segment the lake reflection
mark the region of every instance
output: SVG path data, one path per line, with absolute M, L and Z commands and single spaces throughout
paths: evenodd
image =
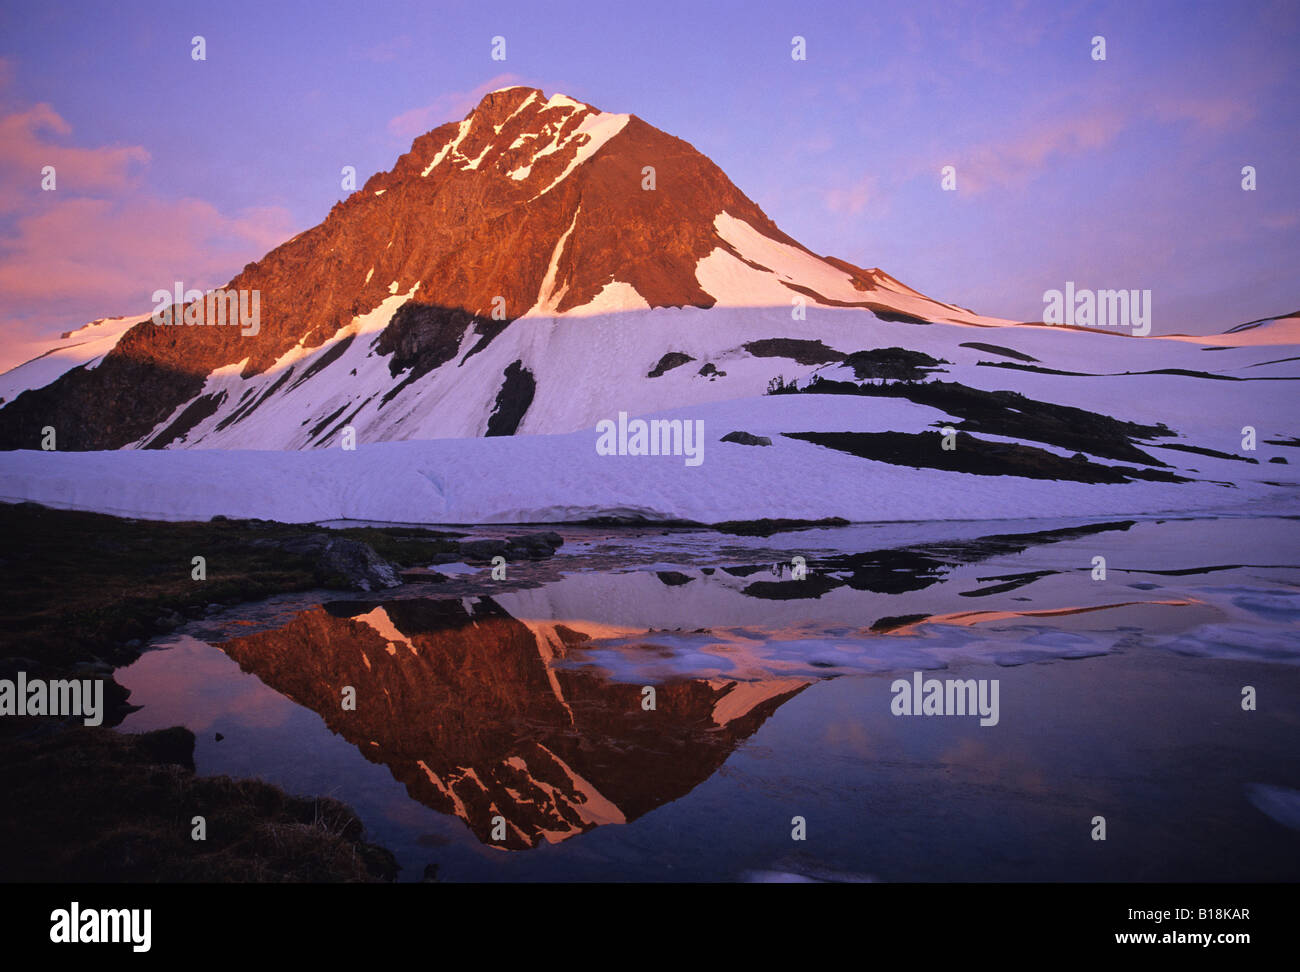
M 283 609 L 249 606 L 182 631 L 173 649 L 148 653 L 118 676 L 141 708 L 122 725 L 127 732 L 183 723 L 199 732 L 199 771 L 262 776 L 301 794 L 328 793 L 354 805 L 374 839 L 397 852 L 409 881 L 437 864 L 442 879 L 638 879 L 1131 880 L 1294 879 L 1294 869 L 1272 851 L 1300 839 L 1266 811 L 1300 787 L 1293 745 L 1300 714 L 1272 704 L 1246 716 L 1237 710 L 1240 685 L 1255 684 L 1264 699 L 1291 697 L 1300 686 L 1300 520 L 1237 520 L 1107 522 L 1049 529 L 957 524 L 948 536 L 908 539 L 906 525 L 824 530 L 749 540 L 697 532 L 571 540 L 553 563 L 514 570 L 509 586 L 468 568 L 446 584 L 409 587 L 376 599 L 292 600 Z M 984 729 L 975 720 L 893 718 L 888 687 L 897 675 L 938 670 L 1002 681 L 1002 721 Z M 1104 856 L 1075 833 L 1099 806 L 1120 825 Z M 1093 581 L 1089 565 L 1100 550 L 1111 565 L 1106 581 Z M 791 841 L 791 819 L 807 818 L 809 841 Z M 793 577 L 792 556 L 806 557 L 808 579 Z
M 312 709 L 370 760 L 383 763 L 417 801 L 462 818 L 483 842 L 513 850 L 562 840 L 601 824 L 624 823 L 681 796 L 712 774 L 774 709 L 810 683 L 802 678 L 774 678 L 742 682 L 723 679 L 680 679 L 648 687 L 612 682 L 593 668 L 568 669 L 555 665 L 595 632 L 563 624 L 519 621 L 486 596 L 475 600 L 428 599 L 381 602 L 334 602 L 302 613 L 283 628 L 222 642 L 222 650 L 276 691 Z M 356 706 L 344 707 L 351 688 Z

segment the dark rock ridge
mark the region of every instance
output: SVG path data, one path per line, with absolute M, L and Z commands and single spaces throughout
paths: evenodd
M 959 417 L 955 429 L 1039 441 L 1062 448 L 1084 451 L 1096 456 L 1160 467 L 1167 466 L 1138 447 L 1135 441 L 1171 437 L 1175 434 L 1162 424 L 1149 425 L 1117 419 L 1102 413 L 1033 399 L 1011 390 L 984 390 L 956 382 L 903 380 L 876 385 L 827 379 L 815 374 L 804 386 L 775 381 L 769 387 L 769 394 L 837 394 L 903 398 Z
M 809 558 L 807 576 L 801 579 L 759 580 L 748 584 L 741 592 L 747 596 L 776 600 L 815 599 L 839 587 L 885 594 L 895 594 L 923 590 L 941 581 L 953 567 L 1017 554 L 1033 547 L 1114 531 L 1127 531 L 1135 521 L 1122 520 L 1017 534 L 999 534 L 969 540 L 935 543 Z M 872 625 L 872 630 L 888 630 L 923 618 L 927 615 L 911 615 L 897 618 L 883 618 Z M 724 567 L 733 576 L 748 577 L 772 568 L 763 566 Z M 1035 579 L 1026 574 L 1017 576 L 1018 587 Z M 789 571 L 789 565 L 778 565 L 777 574 Z M 971 596 L 994 592 L 986 589 Z
M 501 436 L 514 434 L 532 402 L 537 386 L 531 372 L 523 366 L 522 360 L 515 360 L 504 371 L 504 381 L 498 393 L 493 411 L 488 420 L 485 436 Z
M 667 352 L 660 359 L 653 369 L 646 374 L 648 378 L 660 377 L 668 371 L 695 360 L 692 356 L 681 352 Z
M 867 459 L 915 468 L 930 468 L 988 476 L 1006 476 L 1097 484 L 1118 484 L 1140 480 L 1181 483 L 1190 481 L 1163 469 L 1144 469 L 1095 463 L 1080 454 L 1067 459 L 1049 451 L 1032 446 L 986 440 L 961 432 L 955 436 L 955 448 L 950 451 L 940 448 L 940 432 L 908 433 L 891 432 L 818 432 L 782 433 L 785 437 L 802 440 Z

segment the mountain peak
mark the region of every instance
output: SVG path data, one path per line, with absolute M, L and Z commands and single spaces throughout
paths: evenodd
M 541 89 L 523 86 L 511 86 L 490 92 L 458 122 L 448 122 L 417 138 L 390 174 L 377 174 L 365 188 L 373 192 L 388 191 L 389 175 L 406 179 L 414 168 L 427 187 L 444 183 L 447 176 L 466 173 L 506 180 L 506 196 L 525 194 L 527 200 L 543 195 L 620 131 L 632 116 L 606 113 L 559 92 L 547 97 Z
M 608 113 L 564 94 L 514 85 L 487 93 L 473 110 L 418 137 L 389 171 L 376 173 L 317 224 L 250 264 L 223 289 L 260 294 L 261 319 L 255 340 L 232 328 L 167 328 L 145 322 L 130 328 L 93 369 L 76 373 L 0 410 L 0 442 L 26 442 L 47 423 L 87 432 L 73 448 L 114 448 L 133 443 L 155 447 L 249 437 L 244 421 L 267 396 L 290 395 L 316 375 L 368 371 L 373 389 L 333 387 L 326 397 L 347 396 L 348 407 L 334 406 L 263 441 L 294 448 L 326 442 L 345 419 L 370 437 L 407 437 L 423 427 L 423 402 L 448 394 L 464 374 L 496 362 L 501 349 L 534 332 L 533 319 L 605 315 L 613 326 L 640 327 L 640 311 L 663 308 L 770 307 L 789 315 L 792 302 L 869 311 L 890 321 L 976 321 L 971 313 L 926 299 L 886 275 L 814 254 L 787 235 L 709 159 L 689 144 L 629 114 Z M 440 427 L 471 435 L 517 427 L 522 414 L 490 423 L 479 402 L 454 408 Z M 534 408 L 530 429 L 569 428 L 571 416 L 551 427 Z M 354 342 L 366 361 L 333 366 Z M 510 391 L 522 401 L 525 379 L 518 376 Z M 145 403 L 127 390 L 150 387 Z M 105 417 L 103 399 L 118 402 Z M 663 349 L 640 372 L 651 372 Z
M 536 99 L 544 107 L 566 107 L 591 110 L 597 110 L 591 105 L 580 101 L 560 92 L 556 92 L 548 98 L 542 89 L 523 85 L 509 85 L 492 91 L 483 96 L 478 105 L 472 110 L 471 114 L 483 110 L 490 111 L 504 103 L 516 108 L 525 101 Z
M 483 96 L 478 103 L 461 120 L 466 120 L 477 116 L 492 119 L 496 123 L 517 109 L 526 102 L 532 102 L 538 99 L 545 100 L 544 94 L 540 89 L 524 86 L 508 86 L 490 92 Z

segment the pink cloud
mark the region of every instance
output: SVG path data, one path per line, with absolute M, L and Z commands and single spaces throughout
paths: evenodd
M 0 212 L 6 213 L 21 209 L 24 202 L 49 193 L 41 188 L 42 170 L 47 165 L 55 165 L 57 186 L 53 192 L 114 193 L 129 187 L 140 168 L 151 160 L 148 151 L 139 146 L 119 146 L 84 148 L 59 142 L 71 134 L 71 127 L 49 104 L 41 103 L 26 110 L 0 116 Z
M 1208 131 L 1229 129 L 1254 119 L 1256 112 L 1250 99 L 1225 96 L 1212 96 L 1200 97 L 1177 94 L 1156 96 L 1148 105 L 1149 114 L 1157 120 L 1165 122 L 1191 121 L 1197 128 Z
M 827 210 L 836 213 L 842 213 L 850 215 L 859 215 L 870 203 L 875 204 L 878 192 L 876 179 L 871 176 L 865 176 L 846 188 L 832 188 L 823 194 L 824 203 Z
M 151 293 L 181 279 L 187 287 L 210 288 L 226 282 L 244 265 L 290 237 L 295 231 L 289 212 L 282 207 L 254 207 L 229 215 L 198 198 L 164 199 L 147 193 L 139 176 L 151 159 L 144 146 L 76 146 L 71 125 L 50 105 L 41 103 L 0 115 L 0 306 L 4 308 L 0 324 L 0 368 L 9 367 L 37 352 L 32 343 L 101 317 L 146 312 L 151 306 Z M 44 165 L 56 166 L 57 187 L 51 191 L 41 190 L 41 170 Z M 0 59 L 0 81 L 9 65 Z
M 260 255 L 291 236 L 294 230 L 288 211 L 279 207 L 249 209 L 235 216 L 225 216 L 205 201 L 189 198 L 171 202 L 143 197 L 124 202 L 68 196 L 17 220 L 15 234 L 0 241 L 0 300 L 15 317 L 37 316 L 47 305 L 81 307 L 86 320 L 109 313 L 127 313 L 148 309 L 152 291 L 178 280 L 199 288 L 223 284 L 246 262 L 250 252 Z
M 1034 125 L 1007 139 L 984 143 L 962 153 L 957 163 L 958 185 L 962 191 L 976 192 L 993 187 L 1005 187 L 1023 184 L 1055 162 L 1100 149 L 1111 143 L 1129 123 L 1130 119 L 1118 109 L 1103 108 L 1084 114 L 1052 119 Z M 937 173 L 938 165 L 932 167 Z
M 55 335 L 99 318 L 148 312 L 153 290 L 170 288 L 177 279 L 188 288 L 209 289 L 227 282 L 244 265 L 290 237 L 295 231 L 288 212 L 278 207 L 250 209 L 227 217 L 203 200 L 185 199 L 173 202 L 139 198 L 125 202 L 65 197 L 45 212 L 19 218 L 15 233 L 0 241 L 0 367 L 3 371 L 44 352 Z

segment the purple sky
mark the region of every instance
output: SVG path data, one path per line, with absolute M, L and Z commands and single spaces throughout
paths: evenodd
M 604 110 L 634 113 L 706 153 L 785 230 L 814 251 L 885 269 L 921 292 L 995 316 L 1039 320 L 1044 290 L 1064 286 L 1151 289 L 1154 333 L 1207 332 L 1300 308 L 1300 76 L 1300 3 L 1284 2 L 1038 2 L 523 4 L 338 3 L 125 3 L 7 4 L 0 18 L 0 367 L 39 351 L 38 338 L 102 316 L 147 312 L 152 291 L 183 279 L 187 286 L 214 287 L 288 237 L 321 221 L 338 198 L 341 166 L 356 165 L 358 182 L 393 163 L 417 134 L 465 113 L 485 91 L 514 82 L 561 91 Z M 58 190 L 40 191 L 41 166 L 57 165 Z M 957 192 L 940 190 L 940 167 L 957 166 Z M 1258 190 L 1241 190 L 1243 165 L 1256 166 Z M 807 61 L 791 60 L 791 37 L 807 39 Z M 494 34 L 507 40 L 506 62 L 489 58 Z M 192 61 L 190 38 L 206 38 L 207 61 Z M 1106 37 L 1106 61 L 1091 59 L 1093 36 Z

